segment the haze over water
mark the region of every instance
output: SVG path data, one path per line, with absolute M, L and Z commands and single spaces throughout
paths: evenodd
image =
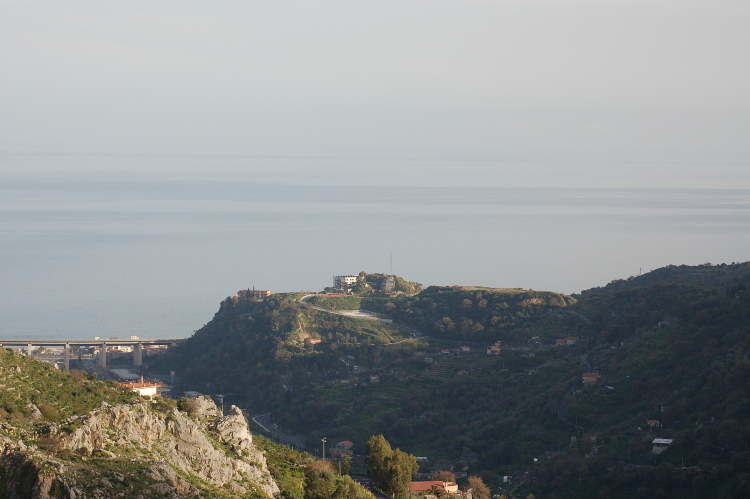
M 670 264 L 699 264 L 750 260 L 750 91 L 750 4 L 745 0 L 501 0 L 257 1 L 0 2 L 0 337 L 187 336 L 210 320 L 222 299 L 248 287 L 278 291 L 321 290 L 335 273 L 388 272 L 392 252 L 394 273 L 425 284 L 534 288 L 571 293 Z
M 735 166 L 547 164 L 421 159 L 404 159 L 58 155 L 4 154 L 0 184 L 0 338 L 89 338 L 96 336 L 186 337 L 211 319 L 223 298 L 249 287 L 279 291 L 318 290 L 330 285 L 332 274 L 388 271 L 392 252 L 395 274 L 426 284 L 532 288 L 571 293 L 670 264 L 716 263 L 747 260 L 750 229 L 750 181 L 744 168 Z

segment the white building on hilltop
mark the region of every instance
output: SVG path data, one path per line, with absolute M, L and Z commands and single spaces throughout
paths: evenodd
M 333 276 L 333 287 L 337 289 L 347 287 L 353 285 L 357 283 L 358 276 L 350 275 L 344 275 L 340 276 Z

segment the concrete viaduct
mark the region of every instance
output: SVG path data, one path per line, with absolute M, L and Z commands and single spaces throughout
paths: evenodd
M 133 346 L 133 361 L 134 365 L 138 366 L 142 365 L 142 354 L 144 345 L 164 345 L 173 346 L 185 341 L 185 339 L 172 339 L 132 339 L 128 340 L 122 339 L 94 340 L 52 340 L 38 339 L 0 339 L 0 347 L 27 347 L 27 356 L 32 357 L 33 346 L 52 346 L 63 347 L 64 362 L 66 371 L 70 371 L 70 356 L 71 346 L 100 346 L 99 361 L 100 366 L 106 367 L 106 358 L 107 346 Z

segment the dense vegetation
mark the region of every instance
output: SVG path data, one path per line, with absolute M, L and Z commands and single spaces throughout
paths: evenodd
M 0 419 L 7 419 L 18 422 L 30 420 L 33 415 L 33 408 L 29 405 L 34 403 L 45 420 L 54 421 L 74 415 L 80 415 L 100 405 L 103 400 L 112 403 L 128 402 L 137 397 L 131 392 L 123 392 L 116 383 L 96 382 L 96 375 L 89 377 L 80 372 L 75 371 L 71 374 L 59 370 L 50 364 L 33 361 L 25 356 L 16 354 L 10 349 L 0 349 Z
M 387 343 L 396 337 L 382 326 L 304 309 L 290 294 L 258 302 L 226 300 L 215 318 L 166 364 L 178 367 L 195 386 L 233 393 L 255 413 L 270 411 L 280 426 L 310 438 L 352 439 L 361 454 L 370 435 L 382 433 L 389 441 L 413 454 L 430 456 L 430 468 L 439 469 L 451 464 L 480 476 L 497 491 L 505 491 L 502 475 L 528 476 L 517 493 L 534 492 L 537 497 L 744 497 L 750 492 L 749 429 L 746 424 L 750 416 L 750 297 L 745 288 L 748 264 L 724 266 L 671 267 L 617 284 L 581 293 L 578 299 L 550 292 L 456 287 L 431 287 L 414 296 L 362 294 L 361 305 L 425 333 L 428 337 L 401 343 Z M 649 451 L 654 437 L 672 438 L 673 444 L 658 457 Z M 583 386 L 581 373 L 597 371 L 602 378 L 590 386 Z M 356 371 L 338 359 L 348 354 L 370 372 Z M 313 350 L 304 347 L 304 335 L 327 338 Z M 486 355 L 485 347 L 498 341 L 503 344 L 500 356 Z M 575 344 L 555 347 L 555 338 L 579 337 Z M 293 385 L 293 390 L 283 389 L 285 379 Z
M 548 330 L 539 323 L 546 321 L 551 311 L 557 312 L 577 302 L 572 297 L 556 293 L 517 289 L 498 289 L 475 287 L 442 287 L 432 286 L 415 296 L 370 296 L 362 299 L 362 308 L 383 313 L 398 323 L 410 326 L 432 337 L 456 340 L 487 342 L 502 340 L 516 339 L 514 333 L 519 333 L 518 339 L 526 339 L 529 328 L 536 328 L 542 335 Z
M 373 499 L 372 494 L 351 479 L 346 472 L 340 475 L 330 461 L 318 460 L 306 454 L 275 443 L 261 436 L 254 436 L 254 443 L 265 452 L 269 470 L 276 481 L 284 497 L 290 499 Z
M 324 295 L 318 295 L 310 297 L 309 302 L 314 305 L 333 310 L 359 310 L 361 307 L 361 297 L 357 295 L 346 296 L 342 297 L 328 297 Z
M 316 311 L 301 304 L 296 294 L 277 294 L 263 300 L 235 296 L 224 300 L 214 318 L 180 347 L 173 349 L 161 359 L 157 368 L 177 369 L 186 385 L 205 393 L 233 393 L 236 402 L 254 408 L 273 408 L 284 407 L 294 395 L 289 382 L 285 382 L 281 375 L 288 375 L 293 380 L 293 386 L 304 385 L 321 377 L 344 378 L 348 375 L 348 367 L 339 358 L 358 349 L 371 349 L 406 339 L 409 335 L 393 327 L 376 322 L 357 320 Z M 329 420 L 331 410 L 324 404 L 311 404 L 295 415 L 308 424 L 321 425 Z M 309 340 L 322 340 L 317 345 Z

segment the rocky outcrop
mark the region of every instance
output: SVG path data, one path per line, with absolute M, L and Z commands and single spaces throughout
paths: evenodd
M 229 486 L 234 491 L 258 489 L 271 497 L 279 495 L 279 488 L 269 473 L 263 453 L 252 444 L 252 437 L 241 411 L 233 406 L 228 416 L 222 417 L 216 406 L 210 399 L 201 397 L 191 406 L 193 417 L 174 409 L 167 414 L 151 410 L 147 402 L 113 406 L 105 403 L 99 408 L 77 422 L 78 427 L 63 439 L 63 445 L 72 451 L 89 453 L 100 450 L 100 455 L 115 454 L 119 447 L 136 447 L 149 454 L 158 457 L 150 468 L 149 475 L 160 483 L 155 486 L 160 493 L 172 493 L 187 497 L 200 496 L 200 490 L 182 478 L 179 473 L 195 477 L 217 487 Z
M 146 403 L 112 406 L 104 402 L 99 409 L 91 412 L 87 418 L 82 418 L 83 424 L 70 435 L 65 441 L 65 445 L 75 452 L 84 449 L 89 452 L 106 448 L 116 444 L 121 445 L 136 444 L 142 446 L 148 446 L 162 439 L 167 429 L 165 421 L 162 415 L 149 411 Z M 110 430 L 115 430 L 114 435 L 110 437 Z

